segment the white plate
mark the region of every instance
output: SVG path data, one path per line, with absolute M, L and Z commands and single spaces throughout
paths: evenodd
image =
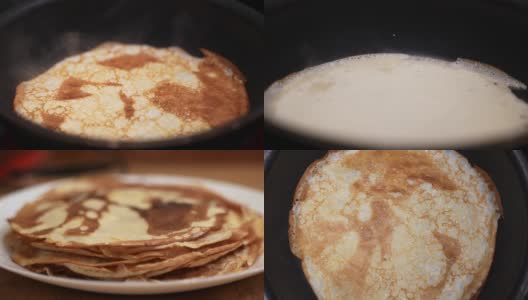
M 209 277 L 159 282 L 129 281 L 124 282 L 114 281 L 104 281 L 80 279 L 72 279 L 38 274 L 25 269 L 14 263 L 11 259 L 3 238 L 9 230 L 7 219 L 15 215 L 18 210 L 25 204 L 32 201 L 62 181 L 59 180 L 26 188 L 0 198 L 0 267 L 14 273 L 43 282 L 60 286 L 88 291 L 121 294 L 157 294 L 188 291 L 224 284 L 252 276 L 264 272 L 264 256 L 259 257 L 255 264 L 244 271 L 228 274 Z M 119 177 L 127 181 L 154 184 L 179 184 L 203 186 L 222 195 L 231 200 L 251 208 L 264 215 L 264 197 L 262 192 L 238 185 L 217 181 L 190 177 L 153 175 L 124 175 Z

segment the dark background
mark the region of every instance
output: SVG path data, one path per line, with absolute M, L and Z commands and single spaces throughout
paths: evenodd
M 33 0 L 0 0 L 0 12 L 1 12 L 18 3 L 21 4 L 25 2 L 31 1 Z M 258 10 L 258 11 L 262 11 L 263 9 L 263 0 L 240 0 L 240 2 L 242 2 Z M 90 0 L 86 0 L 84 1 L 88 1 Z
M 290 2 L 301 1 L 303 0 L 263 0 L 265 4 L 266 9 L 268 9 L 276 7 L 277 5 L 281 5 Z M 483 0 L 481 1 L 494 2 L 510 2 L 516 4 L 524 4 L 528 5 L 528 0 Z M 258 1 L 243 1 L 246 2 L 251 2 L 255 3 Z M 461 0 L 459 1 L 463 1 L 465 0 Z

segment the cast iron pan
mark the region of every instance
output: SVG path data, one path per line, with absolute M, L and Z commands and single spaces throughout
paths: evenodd
M 525 300 L 528 295 L 528 173 L 528 163 L 521 151 L 462 151 L 461 153 L 469 159 L 471 163 L 484 169 L 493 179 L 501 196 L 504 214 L 499 222 L 494 259 L 487 279 L 480 293 L 479 300 Z M 306 150 L 282 150 L 277 154 L 265 176 L 266 220 L 265 229 L 268 233 L 265 238 L 266 247 L 265 280 L 266 295 L 269 300 L 296 299 L 310 300 L 316 298 L 306 280 L 298 259 L 291 253 L 288 238 L 288 216 L 292 203 L 294 190 L 301 176 L 309 164 L 324 155 L 326 151 Z
M 132 0 L 92 0 L 88 1 L 41 0 L 31 1 L 0 16 L 0 116 L 16 129 L 21 142 L 37 148 L 42 145 L 126 148 L 163 148 L 181 146 L 193 146 L 199 143 L 209 142 L 221 147 L 227 136 L 233 135 L 251 125 L 262 122 L 264 81 L 262 72 L 263 66 L 263 15 L 235 0 L 183 0 L 175 1 L 152 0 L 148 1 Z M 69 136 L 51 131 L 23 120 L 14 113 L 12 102 L 17 84 L 39 74 L 66 57 L 88 50 L 106 41 L 116 41 L 130 43 L 142 43 L 160 47 L 179 46 L 194 55 L 200 55 L 199 48 L 209 49 L 224 56 L 237 65 L 247 78 L 246 86 L 250 100 L 251 108 L 249 114 L 226 125 L 204 133 L 187 137 L 147 142 L 109 142 Z
M 369 53 L 396 52 L 454 60 L 459 57 L 487 63 L 500 69 L 528 85 L 528 43 L 522 40 L 528 36 L 528 6 L 515 5 L 508 3 L 479 0 L 451 0 L 433 1 L 411 0 L 386 1 L 294 0 L 273 0 L 267 5 L 266 16 L 266 31 L 269 42 L 268 56 L 270 61 L 266 69 L 266 87 L 289 74 L 296 72 L 308 67 L 345 57 Z M 305 146 L 325 149 L 347 147 L 343 145 L 336 145 L 324 140 L 311 138 L 276 127 L 266 122 L 266 144 L 272 148 L 293 148 Z M 513 140 L 497 141 L 497 145 L 525 144 L 528 140 L 528 136 Z M 528 99 L 526 92 L 521 93 L 514 91 L 524 100 Z M 352 145 L 356 147 L 367 147 L 370 145 Z

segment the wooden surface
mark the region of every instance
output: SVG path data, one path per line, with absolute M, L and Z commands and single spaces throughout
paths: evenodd
M 223 180 L 262 190 L 264 186 L 263 171 L 263 151 L 254 151 L 90 151 L 49 151 L 44 165 L 49 166 L 64 165 L 101 160 L 120 160 L 120 167 L 113 167 L 110 171 L 126 170 L 126 172 L 135 173 L 177 174 Z M 55 300 L 108 299 L 165 299 L 184 300 L 188 299 L 197 300 L 207 299 L 224 300 L 260 300 L 264 298 L 263 275 L 259 275 L 233 283 L 201 290 L 183 293 L 160 295 L 128 296 L 91 293 L 44 284 L 0 269 L 0 298 L 11 300 L 51 299 Z M 17 180 L 16 185 L 6 181 L 0 185 L 0 194 L 5 193 L 21 182 L 28 184 L 43 181 L 42 177 L 29 176 L 30 179 Z

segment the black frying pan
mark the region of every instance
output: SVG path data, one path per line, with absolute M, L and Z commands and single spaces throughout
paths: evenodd
M 226 140 L 235 138 L 250 127 L 254 128 L 262 122 L 264 81 L 262 72 L 263 66 L 263 15 L 235 0 L 182 0 L 174 1 L 151 0 L 147 1 L 133 0 L 93 0 L 87 1 L 69 0 L 41 0 L 31 1 L 0 16 L 0 115 L 15 131 L 20 143 L 30 147 L 73 147 L 158 148 L 204 145 L 229 146 Z M 235 63 L 247 78 L 246 86 L 251 104 L 249 114 L 226 125 L 198 135 L 152 142 L 109 142 L 82 138 L 60 134 L 32 124 L 18 117 L 13 111 L 12 102 L 17 84 L 39 74 L 66 57 L 88 50 L 106 41 L 115 41 L 131 43 L 143 43 L 159 47 L 178 46 L 195 55 L 201 55 L 198 48 L 206 48 L 222 55 Z
M 528 294 L 528 163 L 520 150 L 512 151 L 470 151 L 462 152 L 471 162 L 485 170 L 495 182 L 502 199 L 504 216 L 499 221 L 495 255 L 488 277 L 480 293 L 479 300 L 525 300 Z M 275 159 L 266 161 L 270 165 L 265 177 L 266 221 L 265 225 L 266 235 L 265 289 L 268 300 L 297 299 L 307 300 L 316 299 L 305 278 L 298 259 L 290 251 L 288 239 L 288 216 L 292 203 L 294 190 L 301 176 L 309 164 L 324 155 L 325 151 L 305 150 L 283 150 L 275 154 Z
M 270 62 L 267 67 L 266 86 L 291 73 L 299 71 L 307 67 L 350 56 L 369 53 L 396 52 L 454 60 L 459 57 L 486 63 L 498 68 L 528 85 L 528 44 L 526 40 L 528 33 L 528 1 L 523 0 L 527 5 L 517 5 L 504 1 L 450 0 L 434 1 L 412 0 L 385 1 L 381 0 L 368 1 L 312 0 L 267 0 L 266 27 L 269 44 L 274 46 L 268 48 Z M 266 144 L 274 148 L 317 147 L 325 149 L 346 146 L 332 144 L 326 141 L 305 136 L 266 123 Z M 498 141 L 496 145 L 526 144 L 528 137 L 520 137 L 519 139 Z M 524 100 L 528 99 L 526 91 L 522 93 L 515 92 Z M 369 145 L 352 145 L 356 147 Z

